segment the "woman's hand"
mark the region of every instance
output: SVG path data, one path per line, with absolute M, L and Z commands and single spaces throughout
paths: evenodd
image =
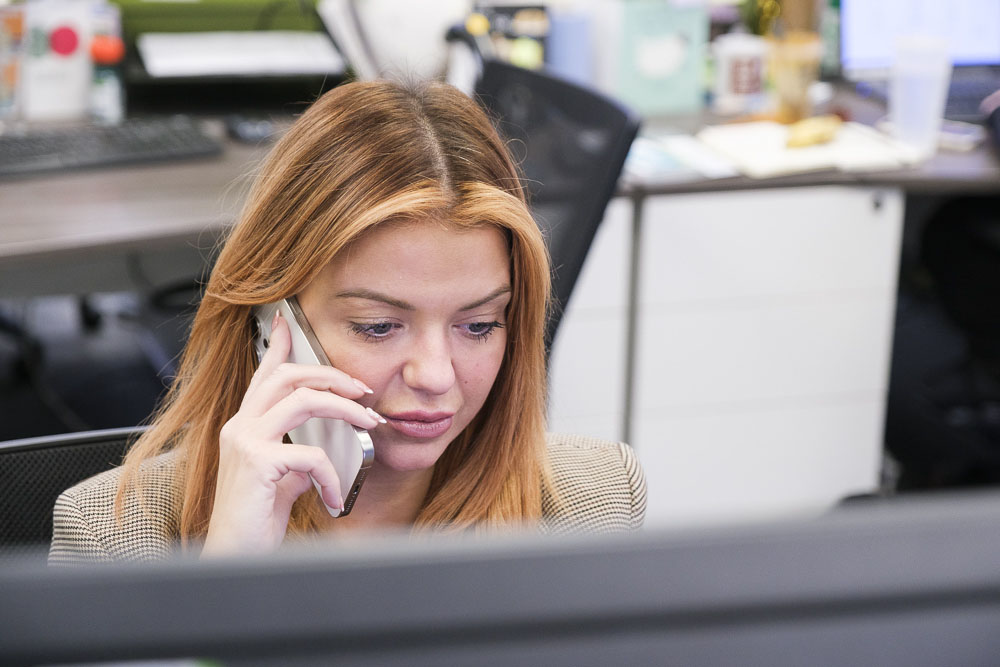
M 330 460 L 321 448 L 309 445 L 283 443 L 283 435 L 313 417 L 342 419 L 361 428 L 371 429 L 379 424 L 378 415 L 355 401 L 371 391 L 359 381 L 336 369 L 326 366 L 286 363 L 291 345 L 290 331 L 284 319 L 276 315 L 269 341 L 269 347 L 251 381 L 238 412 L 223 427 L 220 434 L 220 456 L 214 504 L 202 556 L 270 552 L 283 541 L 293 502 L 313 485 L 309 475 L 320 485 L 322 498 L 331 507 L 343 507 L 341 483 Z

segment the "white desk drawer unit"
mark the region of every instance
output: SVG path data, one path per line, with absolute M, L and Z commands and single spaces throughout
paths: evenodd
M 872 490 L 878 482 L 903 215 L 903 194 L 896 189 L 826 186 L 653 197 L 646 201 L 643 219 L 631 440 L 645 466 L 649 483 L 650 525 L 770 518 L 781 514 L 822 511 L 849 494 Z M 553 353 L 550 411 L 552 428 L 620 438 L 626 331 L 628 212 L 614 202 L 568 310 Z
M 630 225 L 632 209 L 629 200 L 617 198 L 611 201 L 581 272 L 569 305 L 563 316 L 553 347 L 550 362 L 549 428 L 554 431 L 585 434 L 613 440 L 622 439 L 623 405 L 625 373 L 626 330 Z

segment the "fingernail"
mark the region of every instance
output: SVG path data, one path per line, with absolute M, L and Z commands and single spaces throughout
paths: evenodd
M 386 424 L 388 421 L 372 409 L 369 407 L 365 409 L 369 416 L 370 416 L 377 421 L 382 424 Z
M 273 330 L 276 327 L 279 321 L 280 317 L 280 310 L 276 310 L 271 325 Z
M 338 501 L 338 507 L 341 512 L 343 512 L 345 508 L 345 504 L 343 499 L 341 496 Z
M 367 394 L 374 394 L 373 390 L 360 380 L 358 379 L 353 379 L 354 384 L 360 389 Z

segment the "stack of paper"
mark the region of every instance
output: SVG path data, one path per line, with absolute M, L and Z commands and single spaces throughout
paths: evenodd
M 706 127 L 697 134 L 699 140 L 730 161 L 740 171 L 750 177 L 763 178 L 795 173 L 826 170 L 838 170 L 853 172 L 897 169 L 914 163 L 917 159 L 911 150 L 869 126 L 852 122 L 841 125 L 834 139 L 827 143 L 810 146 L 787 148 L 788 127 L 774 122 L 753 122 Z
M 640 136 L 633 142 L 624 167 L 624 176 L 626 180 L 642 185 L 650 185 L 688 181 L 706 178 L 723 178 L 739 175 L 731 164 L 695 138 L 685 134 L 672 134 L 660 136 Z

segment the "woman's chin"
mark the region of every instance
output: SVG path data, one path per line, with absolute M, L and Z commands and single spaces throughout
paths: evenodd
M 398 472 L 409 472 L 426 470 L 432 468 L 443 453 L 448 443 L 440 444 L 436 442 L 414 443 L 390 443 L 380 444 L 375 442 L 375 464 L 380 467 Z

